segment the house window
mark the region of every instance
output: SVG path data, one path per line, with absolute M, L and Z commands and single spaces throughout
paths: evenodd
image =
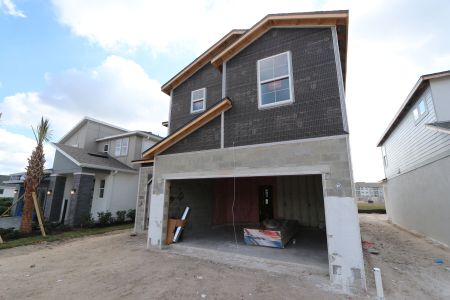
M 4 189 L 0 189 L 0 194 L 3 194 L 4 193 Z
M 292 80 L 291 52 L 286 52 L 277 55 L 262 59 L 257 61 L 258 81 L 258 95 L 259 107 L 262 108 L 277 106 L 294 102 Z
M 196 113 L 201 112 L 205 110 L 206 103 L 206 88 L 202 88 L 191 92 L 191 113 Z
M 425 115 L 427 111 L 426 104 L 424 100 L 425 99 L 423 99 L 418 102 L 413 111 L 414 120 L 417 122 Z
M 99 193 L 99 198 L 103 198 L 104 196 L 105 184 L 105 180 L 101 180 L 100 182 Z
M 109 147 L 108 143 L 107 145 L 106 143 L 103 148 L 103 152 L 106 153 L 108 153 Z
M 381 147 L 382 153 L 384 166 L 386 167 L 388 166 L 388 162 L 387 157 L 386 150 L 384 146 Z
M 124 139 L 120 139 L 116 140 L 115 151 L 115 156 L 123 156 L 127 155 L 128 151 L 129 138 L 122 138 Z

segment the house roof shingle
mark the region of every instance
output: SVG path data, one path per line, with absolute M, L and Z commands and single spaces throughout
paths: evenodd
M 104 153 L 94 152 L 89 152 L 84 149 L 70 146 L 58 143 L 54 143 L 55 148 L 68 158 L 81 167 L 85 167 L 101 169 L 108 170 L 119 170 L 127 172 L 138 172 L 134 169 L 129 167 L 121 162 L 110 156 Z

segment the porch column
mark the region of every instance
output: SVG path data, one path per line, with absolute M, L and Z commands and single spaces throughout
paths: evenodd
M 70 197 L 68 213 L 67 218 L 67 224 L 71 226 L 75 226 L 79 225 L 83 216 L 90 214 L 91 210 L 93 195 L 95 174 L 87 173 L 83 173 L 73 173 L 73 187 L 74 193 Z
M 47 197 L 45 204 L 44 211 L 44 216 L 45 220 L 52 222 L 59 221 L 60 214 L 64 195 L 64 191 L 66 178 L 64 176 L 56 175 L 51 175 L 48 189 L 52 191 Z

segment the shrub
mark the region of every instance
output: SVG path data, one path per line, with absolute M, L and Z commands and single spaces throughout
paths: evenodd
M 88 227 L 93 227 L 94 223 L 94 221 L 91 213 L 89 212 L 90 213 L 86 213 L 82 215 L 81 214 L 80 221 L 80 226 L 81 228 L 85 227 L 90 228 Z
M 121 210 L 116 212 L 116 222 L 119 223 L 124 223 L 126 219 L 126 214 L 128 213 L 124 210 Z
M 129 220 L 133 222 L 135 221 L 135 217 L 136 211 L 135 209 L 129 209 L 126 215 L 126 216 Z
M 99 212 L 97 213 L 98 217 L 98 221 L 101 226 L 105 226 L 111 224 L 113 220 L 111 211 L 110 213 L 109 211 L 106 212 Z
M 20 237 L 20 232 L 17 230 L 13 228 L 0 228 L 0 234 L 3 240 L 6 241 L 16 239 Z

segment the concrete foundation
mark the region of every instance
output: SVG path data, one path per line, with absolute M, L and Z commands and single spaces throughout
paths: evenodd
M 151 197 L 148 239 L 147 246 L 163 247 L 165 237 L 171 197 L 171 184 L 180 179 L 194 179 L 270 176 L 309 175 L 318 175 L 322 178 L 323 196 L 325 203 L 325 216 L 327 227 L 328 255 L 330 263 L 330 275 L 332 282 L 346 290 L 356 287 L 365 289 L 365 276 L 356 204 L 353 199 L 352 176 L 348 145 L 348 135 L 323 138 L 318 138 L 287 142 L 211 150 L 177 154 L 155 156 L 154 175 Z
M 388 179 L 384 186 L 386 208 L 389 219 L 394 223 L 400 226 L 436 240 L 450 247 L 450 232 L 449 228 L 450 210 L 450 155 L 441 159 L 420 167 L 404 174 Z

